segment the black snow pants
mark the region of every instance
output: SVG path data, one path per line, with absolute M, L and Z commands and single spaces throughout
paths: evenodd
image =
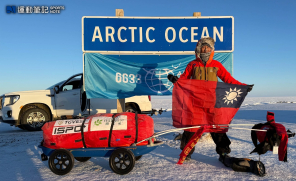
M 214 142 L 216 145 L 216 150 L 217 154 L 227 153 L 227 154 L 231 152 L 231 150 L 229 146 L 231 143 L 231 142 L 226 134 L 227 133 L 211 133 L 212 138 Z M 181 143 L 180 148 L 182 150 L 184 149 L 186 145 L 189 141 L 191 137 L 196 133 L 194 132 L 184 131 L 182 135 Z M 188 155 L 189 158 L 195 150 L 195 146 L 190 152 Z

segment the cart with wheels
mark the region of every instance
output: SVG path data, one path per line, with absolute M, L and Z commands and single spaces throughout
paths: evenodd
M 151 140 L 148 145 L 140 146 L 121 147 L 97 148 L 90 148 L 68 149 L 52 149 L 39 145 L 43 152 L 41 155 L 41 159 L 44 161 L 48 160 L 49 167 L 52 172 L 58 175 L 64 175 L 70 172 L 74 165 L 74 159 L 81 162 L 85 162 L 92 157 L 109 157 L 109 165 L 112 170 L 116 173 L 122 175 L 129 173 L 134 167 L 136 161 L 140 159 L 143 155 L 148 153 L 154 150 L 159 145 L 164 143 L 160 141 L 154 141 L 154 142 L 150 139 Z
M 127 147 L 105 147 L 87 148 L 63 149 L 62 147 L 57 149 L 49 148 L 43 145 L 45 143 L 41 141 L 41 145 L 39 145 L 43 152 L 41 155 L 42 162 L 48 160 L 48 165 L 52 172 L 58 175 L 64 175 L 70 172 L 74 165 L 74 159 L 81 162 L 85 162 L 92 157 L 109 157 L 109 165 L 112 170 L 116 173 L 122 175 L 129 173 L 133 168 L 135 164 L 135 161 L 139 160 L 143 155 L 148 153 L 154 150 L 155 148 L 164 143 L 161 141 L 156 141 L 155 138 L 160 136 L 166 134 L 180 130 L 192 128 L 198 128 L 201 126 L 195 126 L 193 127 L 181 128 L 166 130 L 159 132 L 155 133 L 150 137 L 144 139 L 135 143 L 133 143 Z M 148 143 L 143 145 L 146 141 Z

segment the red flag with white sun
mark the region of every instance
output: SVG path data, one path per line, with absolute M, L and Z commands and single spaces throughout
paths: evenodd
M 179 79 L 174 85 L 172 99 L 172 110 L 173 126 L 177 128 L 189 127 L 193 126 L 202 125 L 211 125 L 230 124 L 232 120 L 242 103 L 247 93 L 248 86 L 244 85 L 228 84 L 220 82 L 199 80 L 189 79 Z M 211 132 L 221 132 L 221 130 L 213 129 L 212 128 Z M 188 129 L 187 131 L 195 132 L 198 129 Z

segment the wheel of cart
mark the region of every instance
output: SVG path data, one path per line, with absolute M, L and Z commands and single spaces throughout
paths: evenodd
M 51 154 L 49 159 L 48 161 L 49 167 L 53 173 L 54 173 L 58 175 L 64 175 L 70 172 L 72 169 L 74 165 L 74 158 L 72 154 L 72 153 L 67 150 L 63 149 L 57 149 Z
M 109 165 L 112 170 L 116 173 L 122 175 L 129 173 L 133 168 L 135 164 L 135 157 L 133 153 L 129 150 L 125 148 L 119 148 L 112 152 L 112 153 L 109 159 Z
M 133 145 L 129 147 L 121 147 L 113 148 L 115 147 L 103 148 L 88 148 L 66 149 L 53 149 L 49 148 L 39 145 L 43 152 L 41 155 L 42 162 L 48 160 L 49 167 L 52 172 L 58 175 L 64 175 L 68 173 L 72 170 L 74 163 L 74 158 L 80 162 L 84 162 L 88 161 L 92 157 L 109 157 L 109 165 L 112 171 L 116 173 L 121 175 L 128 174 L 133 169 L 135 165 L 135 161 L 139 160 L 143 155 L 152 151 L 160 145 L 164 143 L 160 141 L 152 141 L 152 139 L 148 145 L 139 146 Z

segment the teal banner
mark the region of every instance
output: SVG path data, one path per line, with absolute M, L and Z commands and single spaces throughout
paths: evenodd
M 84 80 L 85 90 L 88 98 L 100 98 L 117 99 L 131 97 L 137 95 L 171 95 L 172 93 L 173 84 L 166 78 L 169 73 L 179 77 L 184 71 L 188 63 L 195 59 L 195 56 L 181 55 L 113 55 L 104 55 L 97 53 L 84 53 Z M 222 63 L 227 70 L 232 74 L 232 53 L 216 53 L 214 59 Z

